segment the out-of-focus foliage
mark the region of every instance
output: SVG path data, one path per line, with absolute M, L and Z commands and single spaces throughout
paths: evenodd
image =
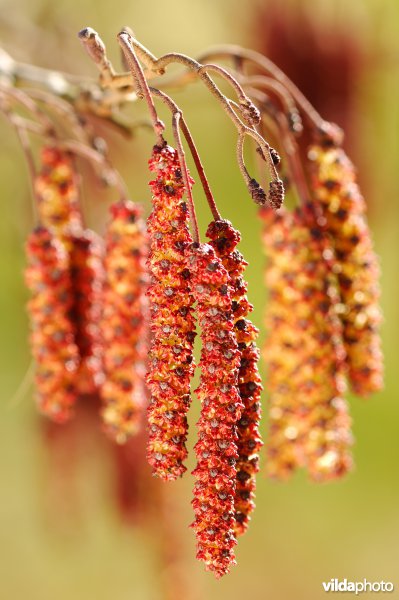
M 331 578 L 395 582 L 399 533 L 397 460 L 399 455 L 398 310 L 397 297 L 399 198 L 398 167 L 399 78 L 397 73 L 399 5 L 396 1 L 359 0 L 331 2 L 295 0 L 283 3 L 287 17 L 299 7 L 314 27 L 329 30 L 328 44 L 338 44 L 340 30 L 348 31 L 363 55 L 362 67 L 351 80 L 351 133 L 365 196 L 372 206 L 370 223 L 382 262 L 386 391 L 365 402 L 354 398 L 351 403 L 356 441 L 354 451 L 357 469 L 341 483 L 318 486 L 300 476 L 287 484 L 270 483 L 261 473 L 258 480 L 257 507 L 250 529 L 241 541 L 237 552 L 239 564 L 228 577 L 216 583 L 195 560 L 194 537 L 187 526 L 193 520 L 189 503 L 193 481 L 190 475 L 169 487 L 172 500 L 178 510 L 171 512 L 185 553 L 185 564 L 195 597 L 208 600 L 241 597 L 316 600 L 325 596 L 320 583 Z M 120 522 L 113 506 L 110 489 L 113 475 L 111 465 L 95 434 L 88 435 L 83 445 L 76 484 L 81 506 L 78 517 L 45 496 L 48 462 L 39 434 L 30 391 L 19 399 L 14 396 L 30 365 L 27 323 L 24 305 L 28 296 L 23 284 L 23 242 L 33 223 L 29 186 L 21 150 L 6 121 L 1 122 L 0 178 L 2 193 L 2 218 L 0 222 L 1 414 L 1 528 L 0 593 L 3 598 L 39 600 L 129 599 L 158 600 L 162 583 L 151 537 Z M 253 21 L 260 7 L 264 13 L 267 2 L 229 0 L 194 2 L 175 0 L 160 3 L 94 0 L 68 1 L 0 1 L 0 33 L 2 45 L 18 59 L 81 74 L 95 74 L 75 35 L 86 24 L 98 30 L 107 43 L 111 58 L 119 60 L 115 35 L 123 24 L 130 24 L 138 38 L 157 54 L 173 50 L 195 55 L 211 44 L 226 42 L 260 47 L 259 40 L 254 39 Z M 241 229 L 243 240 L 241 248 L 250 264 L 248 272 L 250 298 L 256 308 L 253 319 L 260 326 L 265 295 L 262 279 L 262 256 L 256 210 L 248 197 L 235 164 L 234 131 L 219 108 L 197 84 L 175 95 L 185 110 L 223 215 Z M 111 146 L 113 158 L 127 180 L 134 200 L 149 201 L 147 160 L 154 139 L 142 129 L 130 145 L 112 133 Z M 86 195 L 90 223 L 100 231 L 111 195 L 100 191 Z M 196 195 L 202 232 L 210 217 L 199 189 Z M 198 410 L 193 408 L 190 422 L 194 424 Z M 298 30 L 298 45 L 307 42 Z M 265 402 L 263 429 L 265 434 L 267 409 Z M 144 106 L 131 108 L 144 115 Z

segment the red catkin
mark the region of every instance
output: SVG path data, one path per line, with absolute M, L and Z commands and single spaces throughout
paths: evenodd
M 118 443 L 124 443 L 138 431 L 147 394 L 144 389 L 145 359 L 147 353 L 146 334 L 147 300 L 145 296 L 147 280 L 145 272 L 145 263 L 147 255 L 147 238 L 145 224 L 141 216 L 141 207 L 129 201 L 121 201 L 111 206 L 112 219 L 109 223 L 106 236 L 105 281 L 103 304 L 102 326 L 105 379 L 101 391 L 103 405 L 102 416 L 107 434 Z
M 262 446 L 259 430 L 260 412 L 261 380 L 258 369 L 259 351 L 256 345 L 256 340 L 258 336 L 258 329 L 246 318 L 253 309 L 246 296 L 247 284 L 242 277 L 247 263 L 236 247 L 241 238 L 240 234 L 227 219 L 211 222 L 206 232 L 211 244 L 230 277 L 230 284 L 232 288 L 232 317 L 238 346 L 240 362 L 238 374 L 238 380 L 240 396 L 244 407 L 241 418 L 238 422 L 238 436 L 237 443 L 238 457 L 236 466 L 237 476 L 235 499 L 235 529 L 236 535 L 244 533 L 248 526 L 251 514 L 255 508 L 254 501 L 256 482 L 256 474 L 259 470 L 259 451 Z
M 80 361 L 76 382 L 76 386 L 80 395 L 96 394 L 103 379 L 102 348 L 101 330 L 100 326 L 103 280 L 104 279 L 103 258 L 104 251 L 103 240 L 93 232 L 88 229 L 66 239 L 66 243 L 70 250 L 70 262 L 72 285 L 74 297 L 70 315 L 75 327 L 75 341 L 79 349 Z
M 41 412 L 55 421 L 61 423 L 65 422 L 71 417 L 76 399 L 75 380 L 79 362 L 79 355 L 74 336 L 74 329 L 70 317 L 73 298 L 69 267 L 69 258 L 62 245 L 54 239 L 46 228 L 38 227 L 31 233 L 26 245 L 28 264 L 26 271 L 26 283 L 32 294 L 28 307 L 31 329 L 30 339 L 32 352 L 36 365 L 35 383 L 37 404 Z
M 148 447 L 148 459 L 154 474 L 165 480 L 174 480 L 187 470 L 183 463 L 187 456 L 186 441 L 188 428 L 186 415 L 190 402 L 190 381 L 194 370 L 193 353 L 193 343 L 196 335 L 192 304 L 193 299 L 190 287 L 190 272 L 187 267 L 186 250 L 192 240 L 188 226 L 189 217 L 186 203 L 183 199 L 184 187 L 177 151 L 165 145 L 154 147 L 149 163 L 150 169 L 157 177 L 150 183 L 153 207 L 147 224 L 150 238 L 150 252 L 147 265 L 151 277 L 147 294 L 150 304 L 150 327 L 152 336 L 147 377 L 147 383 L 152 395 L 148 411 L 149 436 Z
M 240 358 L 233 324 L 231 307 L 232 303 L 230 277 L 214 250 L 209 244 L 193 244 L 190 257 L 191 281 L 193 294 L 197 303 L 198 320 L 201 330 L 202 351 L 199 365 L 201 370 L 200 384 L 196 391 L 201 403 L 201 414 L 197 425 L 199 439 L 196 445 L 197 466 L 193 473 L 196 479 L 194 490 L 193 506 L 196 518 L 193 524 L 197 539 L 197 558 L 205 563 L 207 570 L 213 571 L 218 578 L 225 574 L 235 562 L 234 551 L 235 539 L 235 509 L 234 502 L 236 487 L 237 432 L 236 423 L 240 419 L 243 407 L 238 390 L 238 370 Z
M 56 148 L 45 146 L 41 153 L 41 169 L 35 180 L 34 185 L 38 202 L 38 210 L 40 221 L 64 247 L 68 255 L 71 274 L 73 301 L 70 311 L 70 318 L 74 325 L 75 342 L 79 350 L 80 362 L 75 384 L 77 392 L 81 395 L 96 394 L 103 376 L 101 361 L 101 343 L 99 325 L 103 276 L 103 242 L 93 231 L 83 230 L 82 217 L 79 204 L 78 178 L 71 158 L 69 154 Z

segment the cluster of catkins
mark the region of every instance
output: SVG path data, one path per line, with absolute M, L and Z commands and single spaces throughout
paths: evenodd
M 193 352 L 197 326 L 201 333 L 200 383 L 196 392 L 201 404 L 196 451 L 197 461 L 193 504 L 198 548 L 197 556 L 218 576 L 224 575 L 235 561 L 234 548 L 237 536 L 246 530 L 254 506 L 255 476 L 258 470 L 261 442 L 259 432 L 261 382 L 257 366 L 259 352 L 255 343 L 258 331 L 247 317 L 252 308 L 246 297 L 247 285 L 242 276 L 247 264 L 236 248 L 241 236 L 227 220 L 215 220 L 208 227 L 209 244 L 194 243 L 189 229 L 189 214 L 178 153 L 166 144 L 154 147 L 149 166 L 155 177 L 151 182 L 152 210 L 145 226 L 138 205 L 124 201 L 111 205 L 111 217 L 104 239 L 84 228 L 79 203 L 79 185 L 71 156 L 54 148 L 44 148 L 41 158 L 41 169 L 35 181 L 40 226 L 31 234 L 27 244 L 28 264 L 26 279 L 32 295 L 28 306 L 32 330 L 31 343 L 36 365 L 36 393 L 40 411 L 60 424 L 71 418 L 78 398 L 93 397 L 102 399 L 101 415 L 105 431 L 117 444 L 123 444 L 138 431 L 144 407 L 148 415 L 148 434 L 147 455 L 154 474 L 164 480 L 174 480 L 186 471 L 187 412 L 190 406 L 191 382 L 195 368 Z
M 355 394 L 366 396 L 381 389 L 383 368 L 379 331 L 381 316 L 379 305 L 378 266 L 365 216 L 365 203 L 358 187 L 354 168 L 340 145 L 339 132 L 332 127 L 320 133 L 320 138 L 308 150 L 308 165 L 311 184 L 312 202 L 301 206 L 292 212 L 282 210 L 276 213 L 264 207 L 260 212 L 264 225 L 263 241 L 268 259 L 265 278 L 269 294 L 265 315 L 267 336 L 263 353 L 268 367 L 268 380 L 270 428 L 268 447 L 268 472 L 273 478 L 286 479 L 299 466 L 305 467 L 314 481 L 326 481 L 344 475 L 353 466 L 350 449 L 353 442 L 345 393 L 348 380 Z
M 150 162 L 155 178 L 151 183 L 153 207 L 148 223 L 150 250 L 148 262 L 151 342 L 147 380 L 152 395 L 148 410 L 149 431 L 148 458 L 155 474 L 166 480 L 175 479 L 186 470 L 187 413 L 190 403 L 190 383 L 194 369 L 193 345 L 196 334 L 196 320 L 201 334 L 200 382 L 196 392 L 202 406 L 198 425 L 198 441 L 195 447 L 197 465 L 193 473 L 196 479 L 193 503 L 195 518 L 193 525 L 197 538 L 197 557 L 218 576 L 225 574 L 234 562 L 234 549 L 237 534 L 244 533 L 254 506 L 255 475 L 258 469 L 258 452 L 261 445 L 258 428 L 260 413 L 260 378 L 257 368 L 258 352 L 255 343 L 258 331 L 246 317 L 252 309 L 246 298 L 246 282 L 241 278 L 247 262 L 235 248 L 241 237 L 228 221 L 221 220 L 210 223 L 207 234 L 211 243 L 201 244 L 193 242 L 189 228 L 189 210 L 183 197 L 185 191 L 177 152 L 169 146 L 155 146 Z
M 111 207 L 112 218 L 106 234 L 106 242 L 92 231 L 84 228 L 79 203 L 79 184 L 71 156 L 57 148 L 45 147 L 41 154 L 41 168 L 34 182 L 40 224 L 30 235 L 26 246 L 28 261 L 26 280 L 32 296 L 27 307 L 31 323 L 31 346 L 36 365 L 35 376 L 37 403 L 41 412 L 57 422 L 62 423 L 70 419 L 78 398 L 95 395 L 101 397 L 103 405 L 102 415 L 106 431 L 117 441 L 122 441 L 136 427 L 137 415 L 143 405 L 143 362 L 145 338 L 142 333 L 145 312 L 141 309 L 145 301 L 145 276 L 146 234 L 139 207 L 125 200 Z
M 193 504 L 198 558 L 219 578 L 235 563 L 234 549 L 238 536 L 246 531 L 253 509 L 261 439 L 259 434 L 261 383 L 258 367 L 257 330 L 248 317 L 253 308 L 246 297 L 247 285 L 243 277 L 247 264 L 237 248 L 241 236 L 228 220 L 213 219 L 206 232 L 208 243 L 194 242 L 190 229 L 190 209 L 185 198 L 191 178 L 183 178 L 178 152 L 165 143 L 154 146 L 150 160 L 152 211 L 145 225 L 138 205 L 126 200 L 114 203 L 104 239 L 83 227 L 76 174 L 71 156 L 52 147 L 42 151 L 42 167 L 34 182 L 40 223 L 27 242 L 28 263 L 26 279 L 32 294 L 29 306 L 32 330 L 31 343 L 36 365 L 37 400 L 41 411 L 59 424 L 71 418 L 77 399 L 92 396 L 101 401 L 101 416 L 107 436 L 122 445 L 137 432 L 146 409 L 148 423 L 147 456 L 153 474 L 166 481 L 176 479 L 186 472 L 188 421 L 194 365 L 194 342 L 198 332 L 201 341 L 199 385 L 195 392 L 200 401 Z M 378 269 L 365 218 L 365 207 L 352 168 L 333 129 L 325 131 L 310 149 L 308 162 L 313 199 L 292 211 L 280 208 L 283 190 L 276 188 L 272 205 L 261 209 L 267 258 L 266 281 L 270 296 L 266 311 L 267 338 L 264 353 L 268 368 L 270 430 L 267 445 L 269 475 L 285 479 L 299 466 L 305 467 L 315 482 L 338 478 L 351 468 L 351 422 L 345 397 L 347 379 L 357 394 L 366 395 L 381 388 L 382 363 L 378 329 L 381 318 L 379 310 Z

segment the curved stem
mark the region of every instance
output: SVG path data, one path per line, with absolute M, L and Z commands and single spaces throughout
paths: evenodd
M 295 137 L 290 129 L 286 119 L 284 113 L 278 112 L 272 115 L 273 120 L 278 127 L 279 131 L 283 138 L 282 146 L 285 152 L 288 162 L 290 174 L 298 193 L 301 203 L 305 204 L 309 202 L 310 194 L 303 168 L 302 162 L 300 158 L 300 151 Z M 263 103 L 268 100 L 268 96 L 256 89 L 251 89 L 251 95 L 261 103 Z
M 144 63 L 150 70 L 159 74 L 163 74 L 167 66 L 174 63 L 179 63 L 196 73 L 213 95 L 217 99 L 236 127 L 239 133 L 243 133 L 255 139 L 260 147 L 267 163 L 273 180 L 278 178 L 278 174 L 275 168 L 270 151 L 270 146 L 255 129 L 245 124 L 238 116 L 231 106 L 228 98 L 221 92 L 212 79 L 204 69 L 206 66 L 191 58 L 186 55 L 179 53 L 171 53 L 164 55 L 157 59 L 132 37 L 129 35 L 131 44 L 136 48 Z
M 44 138 L 49 141 L 52 145 L 82 156 L 96 165 L 99 165 L 108 172 L 112 174 L 113 181 L 109 182 L 116 187 L 121 195 L 122 199 L 128 199 L 128 194 L 127 189 L 121 176 L 117 170 L 112 166 L 103 154 L 85 144 L 75 140 L 60 140 L 55 135 L 55 130 L 51 120 L 47 116 L 47 115 L 38 109 L 36 105 L 27 94 L 17 90 L 12 90 L 17 93 L 15 97 L 27 108 L 31 110 L 34 105 L 36 115 L 42 116 L 42 123 L 37 123 L 29 120 L 14 113 L 9 109 L 3 106 L 2 111 L 15 128 L 18 134 L 27 158 L 28 165 L 32 174 L 34 174 L 34 163 L 30 148 L 29 142 L 26 131 L 29 131 Z M 6 93 L 0 90 L 0 98 L 9 96 L 7 87 Z
M 176 148 L 179 156 L 180 164 L 183 164 L 182 176 L 186 187 L 190 217 L 193 229 L 193 241 L 199 244 L 200 240 L 199 229 L 192 192 L 192 186 L 189 177 L 187 165 L 186 163 L 184 150 L 180 135 L 180 129 L 179 125 L 181 116 L 181 112 L 175 112 L 172 116 L 172 128 L 176 144 Z
M 102 155 L 104 160 L 102 164 L 98 161 L 95 165 L 103 169 L 106 164 L 107 171 L 112 172 L 113 177 L 119 178 L 120 176 L 111 163 L 107 155 L 107 147 L 105 141 L 101 138 L 96 137 L 94 133 L 90 131 L 87 124 L 83 124 L 81 119 L 70 104 L 62 98 L 55 97 L 45 90 L 33 89 L 29 89 L 24 91 L 31 97 L 43 102 L 48 106 L 54 109 L 56 113 L 67 118 L 71 126 L 72 131 L 74 131 L 78 141 L 94 149 Z M 96 175 L 101 177 L 101 172 L 96 168 Z M 126 190 L 122 196 L 127 196 Z
M 182 114 L 181 113 L 180 122 L 180 127 L 190 149 L 204 192 L 210 209 L 215 220 L 221 220 L 221 215 L 218 209 L 215 201 L 199 155 L 190 131 Z
M 249 76 L 241 79 L 243 85 L 263 89 L 275 95 L 280 102 L 288 119 L 289 125 L 294 131 L 296 133 L 300 133 L 302 130 L 302 125 L 296 104 L 292 96 L 282 84 L 270 77 L 264 76 Z
M 244 90 L 240 84 L 229 71 L 218 65 L 214 64 L 203 64 L 198 71 L 199 75 L 203 72 L 214 72 L 216 73 L 229 83 L 236 93 L 240 104 L 237 107 L 246 123 L 253 126 L 259 123 L 260 119 L 260 115 L 252 101 L 246 94 Z
M 107 180 L 107 182 L 114 186 L 118 189 L 122 200 L 127 200 L 129 196 L 126 185 L 118 171 L 107 162 L 102 154 L 91 147 L 74 140 L 57 140 L 55 145 L 61 149 L 86 159 L 90 162 L 107 168 L 107 174 L 111 174 L 112 181 Z
M 131 42 L 132 38 L 128 32 L 122 31 L 118 36 L 118 40 L 121 46 L 135 82 L 138 94 L 140 95 L 146 100 L 157 139 L 157 143 L 161 146 L 163 142 L 162 134 L 165 128 L 164 124 L 158 117 L 149 87 L 140 64 L 137 58 L 134 50 L 134 46 Z
M 14 128 L 20 142 L 26 161 L 27 166 L 28 168 L 30 184 L 32 194 L 31 196 L 33 200 L 32 205 L 32 209 L 34 218 L 37 218 L 37 208 L 35 200 L 37 196 L 34 184 L 36 176 L 36 169 L 28 135 L 27 134 L 28 129 L 25 126 L 22 119 L 17 115 L 13 114 L 7 107 L 3 106 L 0 101 L 0 109 L 6 118 Z M 36 127 L 38 125 L 33 122 Z
M 0 93 L 2 96 L 12 100 L 20 104 L 35 116 L 44 129 L 47 131 L 47 135 L 51 135 L 55 137 L 55 128 L 53 123 L 43 110 L 42 111 L 32 99 L 26 93 L 21 90 L 7 86 L 0 85 Z
M 63 99 L 55 96 L 48 92 L 49 91 L 33 88 L 24 88 L 24 92 L 31 98 L 35 99 L 44 103 L 48 106 L 54 109 L 56 113 L 67 118 L 78 139 L 90 144 L 88 132 L 82 124 L 77 114 L 70 103 Z
M 251 181 L 251 178 L 247 169 L 245 165 L 244 156 L 244 134 L 239 134 L 237 141 L 236 152 L 237 161 L 241 172 L 245 181 L 246 181 L 248 187 Z
M 325 122 L 320 115 L 299 89 L 272 61 L 256 51 L 246 49 L 233 45 L 223 45 L 212 48 L 200 56 L 198 60 L 203 61 L 214 59 L 225 59 L 238 58 L 252 63 L 261 68 L 274 79 L 282 84 L 290 93 L 295 99 L 297 103 L 310 123 L 317 129 L 323 128 Z

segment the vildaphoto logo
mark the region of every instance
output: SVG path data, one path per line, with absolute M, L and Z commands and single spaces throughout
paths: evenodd
M 380 582 L 370 582 L 366 580 L 356 582 L 345 579 L 341 580 L 333 579 L 327 582 L 321 582 L 325 592 L 351 592 L 357 595 L 361 593 L 369 591 L 372 592 L 391 592 L 394 590 L 394 586 L 392 582 L 378 581 Z

